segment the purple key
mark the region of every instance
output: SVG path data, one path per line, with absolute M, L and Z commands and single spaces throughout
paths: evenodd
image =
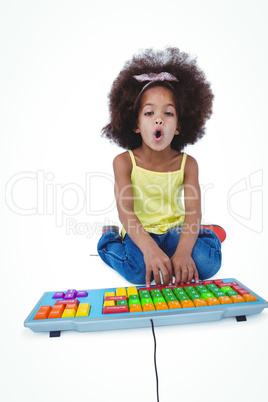
M 69 291 L 68 289 L 64 298 L 64 300 L 75 299 L 76 297 L 77 291 L 74 289 L 69 289 Z
M 88 296 L 88 292 L 86 291 L 78 291 L 76 296 L 77 298 L 82 297 L 87 297 Z
M 53 297 L 53 299 L 63 299 L 65 295 L 65 293 L 63 292 L 56 292 Z

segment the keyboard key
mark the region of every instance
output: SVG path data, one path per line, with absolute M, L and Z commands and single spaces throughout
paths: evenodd
M 105 297 L 111 297 L 115 296 L 115 292 L 111 291 L 112 292 L 107 292 L 105 293 Z
M 124 313 L 128 313 L 129 311 L 128 306 L 122 305 L 124 306 L 107 306 L 103 308 L 103 314 L 111 314 Z
M 65 309 L 65 305 L 61 304 L 62 305 L 54 305 L 52 309 L 49 314 L 48 319 L 52 319 L 61 318 L 64 310 Z
M 88 296 L 88 292 L 86 291 L 78 291 L 76 295 L 77 298 L 81 297 L 79 298 L 87 297 Z
M 184 308 L 190 308 L 195 307 L 192 301 L 190 300 L 182 300 L 181 302 L 181 306 Z
M 155 309 L 154 304 L 152 303 L 145 303 L 142 305 L 142 309 L 144 312 L 149 311 L 154 311 Z
M 51 310 L 52 310 L 52 307 L 49 305 L 44 305 L 46 306 L 41 306 L 36 314 L 34 318 L 34 320 L 43 319 L 47 319 Z
M 222 304 L 229 304 L 233 303 L 230 297 L 226 296 L 220 296 L 218 299 L 221 305 Z
M 181 303 L 180 305 L 179 301 L 170 301 L 168 304 L 169 309 L 174 309 L 181 308 Z
M 142 312 L 142 309 L 140 304 L 131 304 L 129 307 L 129 312 L 131 313 L 138 312 Z
M 80 303 L 76 313 L 76 317 L 84 317 L 89 316 L 90 308 L 90 304 L 88 303 Z
M 234 304 L 235 303 L 241 303 L 245 302 L 245 299 L 240 295 L 232 295 L 231 298 Z
M 207 304 L 205 300 L 201 298 L 196 298 L 193 302 L 196 307 L 200 307 L 207 306 Z
M 62 315 L 62 318 L 71 318 L 75 317 L 76 311 L 75 309 L 68 309 L 66 307 Z
M 63 292 L 56 292 L 53 297 L 53 299 L 63 299 L 65 297 L 65 293 Z
M 212 293 L 208 292 L 204 293 L 201 294 L 203 295 L 201 295 L 204 300 L 206 300 L 208 298 L 214 298 L 214 295 Z
M 242 296 L 245 301 L 247 302 L 251 302 L 258 301 L 258 300 L 254 295 L 250 294 L 245 294 Z
M 138 292 L 136 287 L 128 287 L 127 290 L 127 296 L 129 297 L 131 295 L 138 295 Z
M 103 307 L 104 305 L 104 307 L 111 306 L 115 306 L 115 301 L 113 300 L 105 300 L 104 303 Z
M 226 295 L 230 297 L 235 295 L 239 295 L 238 294 L 236 291 L 233 290 L 225 292 Z
M 220 290 L 225 293 L 228 291 L 233 291 L 233 289 L 229 286 L 223 286 L 223 288 L 222 286 Z
M 65 295 L 64 300 L 75 299 L 76 297 L 77 291 L 74 289 L 71 289 L 67 290 L 67 291 Z
M 127 296 L 127 293 L 125 288 L 123 287 L 119 287 L 121 288 L 117 288 L 116 291 L 116 296 Z
M 156 310 L 167 310 L 168 308 L 167 304 L 165 303 L 167 302 L 157 302 L 155 305 Z
M 208 297 L 206 300 L 206 301 L 209 306 L 216 305 L 220 305 L 220 303 L 217 298 L 213 297 L 208 298 L 210 297 Z

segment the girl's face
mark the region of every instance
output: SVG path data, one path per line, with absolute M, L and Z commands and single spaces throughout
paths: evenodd
M 179 134 L 178 125 L 178 117 L 176 112 L 174 98 L 172 92 L 167 88 L 159 86 L 147 90 L 142 96 L 138 117 L 136 133 L 140 133 L 144 144 L 145 144 L 150 148 L 156 151 L 160 151 L 165 149 L 170 146 L 174 136 Z

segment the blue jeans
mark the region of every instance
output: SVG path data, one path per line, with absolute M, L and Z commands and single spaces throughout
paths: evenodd
M 103 261 L 116 271 L 128 281 L 135 284 L 145 284 L 146 267 L 144 261 L 143 254 L 127 234 L 123 240 L 116 230 L 107 230 L 101 237 L 97 245 L 98 252 Z M 221 242 L 213 231 L 201 228 L 199 232 L 198 238 L 192 252 L 192 257 L 195 263 L 201 280 L 209 278 L 215 275 L 221 267 Z M 176 250 L 180 236 L 181 231 L 181 227 L 177 227 L 161 235 L 150 234 L 159 247 L 171 258 Z

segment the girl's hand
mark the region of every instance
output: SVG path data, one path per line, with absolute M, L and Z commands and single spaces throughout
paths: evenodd
M 175 251 L 175 253 L 171 259 L 173 269 L 173 273 L 175 277 L 175 284 L 178 285 L 181 283 L 191 282 L 194 278 L 195 282 L 199 282 L 199 277 L 197 269 L 194 261 L 189 253 L 182 253 L 184 252 L 176 253 Z
M 157 246 L 156 247 L 150 248 L 144 254 L 144 260 L 146 267 L 146 287 L 150 286 L 151 282 L 151 274 L 153 273 L 156 285 L 161 285 L 161 280 L 159 271 L 161 271 L 162 276 L 164 285 L 172 284 L 172 266 L 171 261 L 167 255 Z

